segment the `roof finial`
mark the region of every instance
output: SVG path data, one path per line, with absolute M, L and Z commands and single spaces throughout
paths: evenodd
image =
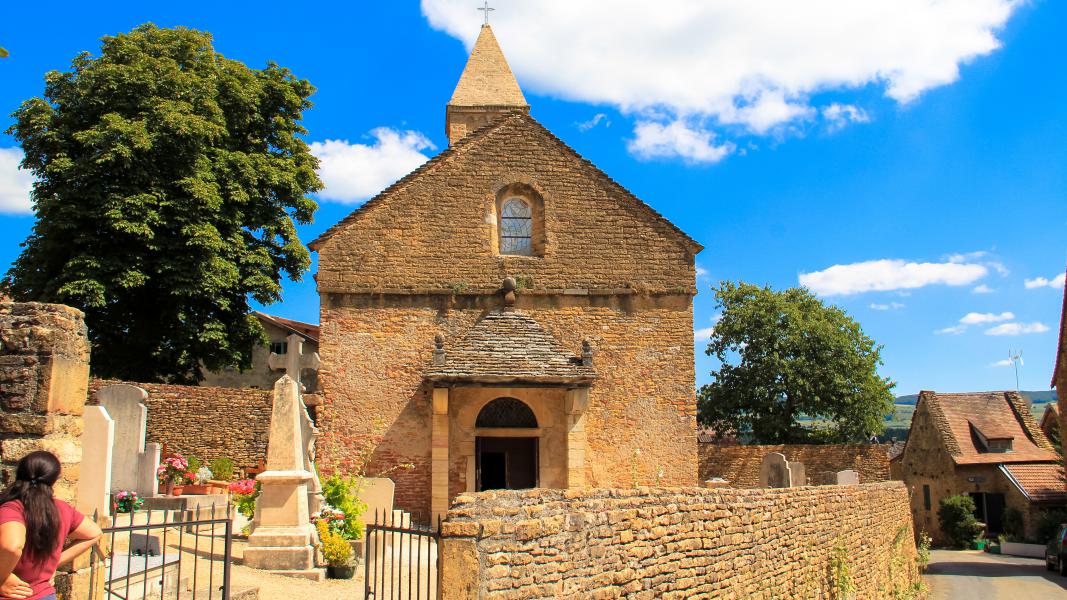
M 476 10 L 484 11 L 484 15 L 485 19 L 484 24 L 489 26 L 489 13 L 496 9 L 490 7 L 487 0 L 486 0 L 483 7 L 480 7 Z

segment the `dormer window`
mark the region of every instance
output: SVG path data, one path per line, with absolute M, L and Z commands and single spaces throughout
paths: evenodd
M 1013 436 L 993 428 L 987 433 L 982 431 L 975 423 L 969 422 L 970 427 L 976 448 L 982 453 L 1003 453 L 1012 452 L 1013 448 Z
M 499 230 L 500 254 L 528 256 L 533 254 L 532 236 L 533 232 L 531 207 L 524 199 L 517 197 L 507 198 L 501 205 Z

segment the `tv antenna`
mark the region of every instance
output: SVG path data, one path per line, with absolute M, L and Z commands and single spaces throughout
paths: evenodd
M 1013 364 L 1015 372 L 1016 384 L 1017 392 L 1020 392 L 1019 375 L 1019 367 L 1024 365 L 1021 350 L 1015 351 L 1009 350 L 1008 355 L 1008 360 Z

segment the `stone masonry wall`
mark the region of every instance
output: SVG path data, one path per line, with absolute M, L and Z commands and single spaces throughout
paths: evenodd
M 90 404 L 96 404 L 95 392 L 108 384 L 128 383 L 145 389 L 148 393 L 146 404 L 148 408 L 146 441 L 159 443 L 169 451 L 197 457 L 205 461 L 223 457 L 232 459 L 236 467 L 256 467 L 261 460 L 266 460 L 272 405 L 272 390 L 188 386 L 127 382 L 93 379 L 90 383 Z
M 920 580 L 915 564 L 916 551 L 905 489 L 898 481 L 854 486 L 827 486 L 764 490 L 677 488 L 500 491 L 460 495 L 443 526 L 441 587 L 444 599 L 621 598 L 717 598 L 759 600 L 786 598 L 882 598 L 911 597 Z M 854 584 L 854 594 L 848 597 L 830 578 L 836 566 Z
M 515 307 L 531 315 L 577 356 L 584 336 L 591 338 L 598 379 L 592 384 L 587 418 L 586 483 L 592 486 L 626 486 L 634 484 L 692 485 L 696 484 L 696 409 L 693 385 L 692 313 L 689 298 L 604 298 L 550 299 L 520 293 Z M 383 300 L 373 304 L 364 297 L 329 295 L 323 296 L 320 379 L 326 402 L 317 410 L 322 434 L 318 444 L 319 456 L 326 469 L 355 470 L 361 449 L 368 443 L 374 448 L 368 472 L 373 474 L 409 462 L 415 469 L 394 471 L 397 506 L 418 515 L 429 515 L 431 414 L 430 391 L 422 376 L 430 362 L 435 333 L 443 333 L 448 343 L 459 338 L 486 310 L 497 306 L 474 304 L 474 299 L 418 299 L 427 306 L 398 306 Z M 463 465 L 453 465 L 453 479 L 465 481 Z
M 2 484 L 6 485 L 14 476 L 13 470 L 18 460 L 30 452 L 41 449 L 50 451 L 58 456 L 62 465 L 62 476 L 54 487 L 56 496 L 71 503 L 75 501 L 81 454 L 82 415 L 85 403 L 89 368 L 89 347 L 83 313 L 63 305 L 32 303 L 0 303 L 0 410 L 0 459 L 2 463 Z
M 760 480 L 759 475 L 761 462 L 766 455 L 775 452 L 784 454 L 789 461 L 803 463 L 809 485 L 819 485 L 830 482 L 828 476 L 840 471 L 850 469 L 858 471 L 861 483 L 871 483 L 891 480 L 887 446 L 873 444 L 790 445 L 722 446 L 714 443 L 698 443 L 701 481 L 717 477 L 725 478 L 732 487 L 751 488 L 759 487 Z

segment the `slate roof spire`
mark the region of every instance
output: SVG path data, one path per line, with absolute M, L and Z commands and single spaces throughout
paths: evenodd
M 528 112 L 529 106 L 489 24 L 483 24 L 458 83 L 446 108 L 446 131 L 452 144 L 476 129 L 489 124 L 508 112 L 517 110 Z

